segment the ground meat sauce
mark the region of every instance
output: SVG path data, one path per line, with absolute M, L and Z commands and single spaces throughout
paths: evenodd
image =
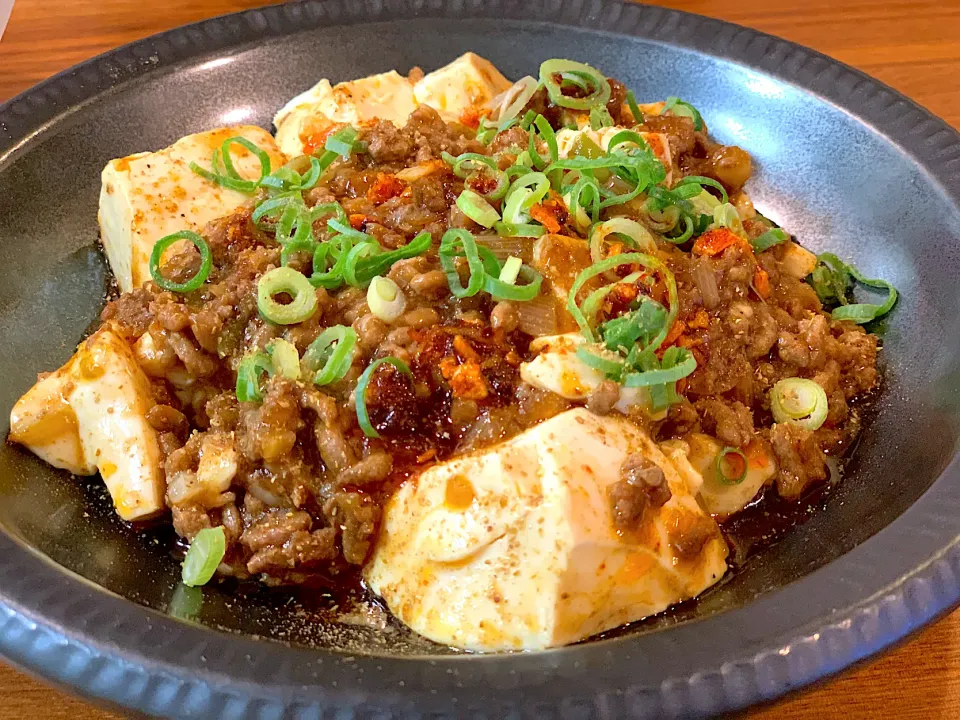
M 515 303 L 495 303 L 484 293 L 463 300 L 452 296 L 436 255 L 440 237 L 449 227 L 481 231 L 454 204 L 464 185 L 440 154 L 519 152 L 527 146 L 528 132 L 513 126 L 484 148 L 468 127 L 445 123 L 433 109 L 421 106 L 403 128 L 377 121 L 359 129 L 364 150 L 337 164 L 304 196 L 308 205 L 339 201 L 354 227 L 375 237 L 385 249 L 397 248 L 427 230 L 434 242 L 427 254 L 395 263 L 388 274 L 406 295 L 406 311 L 390 324 L 371 314 L 364 291 L 351 287 L 316 291 L 318 309 L 309 320 L 285 328 L 265 321 L 256 310 L 257 279 L 280 262 L 280 247 L 251 221 L 252 204 L 209 225 L 203 233 L 214 257 L 208 284 L 186 296 L 163 291 L 152 282 L 111 302 L 102 313 L 128 336 L 154 386 L 157 403 L 147 418 L 160 435 L 174 528 L 187 541 L 203 528 L 223 526 L 229 546 L 220 573 L 274 584 L 321 583 L 340 587 L 354 577 L 375 542 L 384 503 L 398 483 L 432 463 L 501 441 L 572 406 L 568 401 L 520 381 L 519 365 L 530 358 L 531 337 L 520 330 Z M 690 349 L 698 370 L 677 384 L 682 400 L 656 422 L 643 422 L 657 441 L 701 430 L 734 447 L 744 447 L 758 434 L 770 443 L 777 459 L 779 496 L 794 499 L 827 477 L 826 455 L 840 456 L 852 445 L 861 424 L 857 402 L 877 387 L 877 339 L 852 323 L 831 320 L 808 284 L 785 271 L 780 246 L 757 255 L 737 243 L 715 254 L 697 254 L 661 241 L 657 250 L 677 279 L 680 312 L 666 343 Z M 350 325 L 359 335 L 352 366 L 344 378 L 322 388 L 275 377 L 264 380 L 262 403 L 239 403 L 235 393 L 236 371 L 243 354 L 282 336 L 302 353 L 324 327 Z M 728 189 L 752 238 L 769 227 L 738 194 L 751 172 L 750 157 L 742 149 L 714 144 L 688 117 L 648 116 L 641 130 L 665 134 L 672 150 L 674 179 L 690 173 L 715 178 Z M 822 385 L 829 399 L 830 416 L 817 432 L 773 423 L 768 398 L 773 383 L 786 377 L 809 377 Z M 670 497 L 661 472 L 638 459 L 627 467 L 609 496 L 617 523 L 628 526 Z M 366 396 L 371 421 L 382 437 L 369 438 L 359 429 L 353 395 L 359 376 L 372 360 L 390 355 L 407 363 L 411 376 L 384 364 L 373 374 Z M 233 456 L 236 469 L 218 492 L 197 491 L 204 457 Z M 191 248 L 170 261 L 164 271 L 173 280 L 189 278 L 199 265 L 199 255 Z M 587 404 L 598 413 L 611 413 L 619 395 L 616 383 L 604 383 Z M 527 104 L 560 129 L 564 114 L 540 89 Z M 609 110 L 615 121 L 628 121 L 623 86 L 613 80 Z M 560 270 L 571 277 L 590 263 L 588 252 L 564 253 Z M 636 286 L 611 294 L 604 313 L 636 298 Z M 682 552 L 696 553 L 699 535 L 692 531 Z M 648 292 L 665 302 L 665 288 L 656 284 Z M 293 259 L 294 268 L 309 270 L 309 257 Z M 564 232 L 574 234 L 557 198 Z M 320 240 L 330 236 L 319 222 L 313 230 Z

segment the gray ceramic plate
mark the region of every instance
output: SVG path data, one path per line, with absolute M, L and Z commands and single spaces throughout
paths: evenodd
M 109 158 L 163 146 L 183 135 L 229 122 L 250 121 L 268 126 L 274 109 L 324 75 L 338 81 L 393 68 L 435 68 L 469 48 L 492 59 L 508 76 L 519 77 L 557 54 L 589 61 L 627 83 L 644 100 L 679 94 L 700 108 L 719 140 L 747 147 L 759 168 L 750 188 L 758 207 L 816 250 L 829 249 L 900 288 L 903 297 L 885 329 L 885 392 L 843 482 L 814 514 L 700 601 L 607 638 L 551 652 L 487 657 L 452 655 L 396 629 L 374 632 L 325 619 L 322 600 L 307 605 L 271 594 L 227 595 L 208 588 L 197 623 L 167 617 L 178 573 L 164 532 L 128 530 L 113 518 L 98 481 L 66 477 L 12 446 L 0 453 L 0 650 L 10 660 L 95 699 L 147 712 L 195 717 L 372 717 L 456 715 L 619 718 L 705 715 L 771 700 L 880 651 L 960 600 L 960 474 L 955 463 L 960 429 L 960 284 L 960 142 L 956 132 L 898 94 L 861 74 L 808 50 L 743 28 L 667 10 L 579 0 L 373 0 L 292 4 L 215 19 L 138 42 L 67 71 L 0 107 L 0 356 L 3 416 L 40 370 L 61 364 L 98 314 L 109 275 L 95 241 L 99 171 Z

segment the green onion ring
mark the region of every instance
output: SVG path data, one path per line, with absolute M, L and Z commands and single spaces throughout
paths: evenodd
M 772 228 L 750 241 L 755 253 L 759 253 L 784 242 L 788 239 L 787 233 L 779 228 Z
M 184 230 L 164 237 L 156 242 L 152 251 L 149 264 L 149 269 L 154 282 L 164 290 L 179 293 L 188 293 L 199 289 L 207 280 L 212 268 L 212 254 L 208 245 L 204 239 L 196 233 Z M 181 240 L 186 240 L 192 243 L 200 253 L 201 261 L 200 267 L 195 275 L 189 280 L 183 283 L 178 283 L 168 280 L 161 275 L 160 264 L 164 252 L 172 245 Z
M 356 274 L 359 263 L 381 253 L 382 249 L 377 241 L 371 238 L 370 240 L 358 243 L 348 251 L 343 268 L 343 278 L 346 284 L 355 287 L 360 287 L 366 284 L 360 282 Z
M 694 106 L 689 103 L 679 99 L 678 97 L 668 97 L 660 114 L 662 115 L 671 110 L 675 116 L 690 117 L 693 121 L 695 131 L 699 131 L 703 130 L 703 121 L 701 115 Z
M 492 228 L 502 237 L 539 237 L 546 233 L 546 229 L 540 224 L 496 222 Z
M 491 295 L 494 301 L 506 300 L 524 302 L 532 300 L 538 296 L 543 280 L 542 276 L 534 269 L 526 265 L 521 265 L 518 271 L 519 278 L 525 281 L 523 285 L 518 285 L 513 282 L 509 282 L 502 279 L 502 269 L 500 278 L 490 273 L 485 274 L 483 284 L 483 290 Z
M 474 296 L 481 291 L 486 273 L 473 234 L 466 230 L 453 228 L 446 231 L 442 237 L 438 253 L 441 266 L 445 273 L 452 293 L 459 298 Z M 461 248 L 467 260 L 469 272 L 469 279 L 466 288 L 462 285 L 457 268 L 455 259 Z
M 823 253 L 818 256 L 820 263 L 829 263 L 835 267 L 840 267 L 860 283 L 873 288 L 886 290 L 888 294 L 883 303 L 879 304 L 860 303 L 844 304 L 834 309 L 831 314 L 834 319 L 841 320 L 848 320 L 860 324 L 869 322 L 888 313 L 896 304 L 898 297 L 898 292 L 892 284 L 885 280 L 867 278 L 854 267 L 841 261 L 837 256 L 831 253 Z
M 552 102 L 556 105 L 577 110 L 588 110 L 594 106 L 603 106 L 609 101 L 611 93 L 610 85 L 605 76 L 597 70 L 585 64 L 563 59 L 553 59 L 542 62 L 539 72 L 540 82 L 546 89 Z M 555 79 L 555 75 L 561 75 L 565 73 L 576 73 L 579 78 L 588 79 L 593 88 L 588 95 L 582 98 L 576 98 L 565 96 L 560 85 Z
M 664 239 L 675 245 L 681 245 L 687 241 L 693 236 L 695 228 L 695 224 L 692 217 L 687 213 L 681 213 L 680 218 L 684 225 L 684 230 L 680 235 L 674 236 L 667 234 L 663 235 Z
M 327 385 L 344 377 L 352 364 L 354 348 L 358 338 L 356 331 L 351 327 L 337 325 L 325 329 L 306 349 L 300 364 L 302 374 L 313 381 L 317 385 Z
M 295 345 L 283 338 L 277 338 L 267 342 L 266 351 L 269 356 L 275 374 L 295 381 L 300 375 L 300 358 Z
M 211 162 L 211 170 L 207 170 L 192 162 L 188 165 L 193 172 L 210 181 L 233 190 L 246 193 L 252 193 L 258 188 L 263 179 L 271 173 L 271 162 L 269 154 L 247 139 L 239 136 L 225 139 L 220 148 L 214 150 Z M 256 181 L 243 178 L 236 169 L 231 158 L 230 148 L 234 143 L 243 147 L 256 156 L 260 164 L 260 176 Z M 221 172 L 220 168 L 221 162 L 223 167 Z
M 335 153 L 345 160 L 349 159 L 356 146 L 357 131 L 349 125 L 333 133 L 326 138 L 324 145 L 325 150 Z
M 576 356 L 585 364 L 592 368 L 601 372 L 609 378 L 614 379 L 622 377 L 626 365 L 622 359 L 615 359 L 597 354 L 584 345 L 579 345 L 576 350 Z
M 567 302 L 567 310 L 575 320 L 588 342 L 596 342 L 596 337 L 581 309 L 577 304 L 576 297 L 582 287 L 594 277 L 614 268 L 627 264 L 640 264 L 649 270 L 659 272 L 663 277 L 668 293 L 669 308 L 664 327 L 651 342 L 649 346 L 654 352 L 663 343 L 678 314 L 678 298 L 676 282 L 673 274 L 662 261 L 648 254 L 634 252 L 617 255 L 603 260 L 585 269 L 578 274 L 568 295 Z
M 823 388 L 813 380 L 798 378 L 788 378 L 777 382 L 771 390 L 770 398 L 771 410 L 776 422 L 791 423 L 811 431 L 818 429 L 826 420 L 829 408 L 826 394 Z
M 325 288 L 329 290 L 339 288 L 343 283 L 343 274 L 348 252 L 352 247 L 349 237 L 341 235 L 336 235 L 328 241 L 318 245 L 314 253 L 313 262 L 313 272 L 309 279 L 312 286 Z M 334 259 L 332 267 L 327 268 L 327 260 L 328 256 Z
M 509 123 L 515 120 L 519 112 L 528 103 L 539 87 L 537 80 L 530 76 L 525 76 L 519 80 L 505 92 L 503 100 L 500 104 L 497 120 L 499 132 L 507 129 Z
M 543 115 L 537 115 L 533 123 L 539 132 L 540 137 L 545 141 L 548 147 L 549 158 L 545 161 L 536 148 L 536 138 L 539 133 L 533 132 L 530 133 L 527 151 L 533 161 L 534 165 L 537 169 L 542 170 L 559 159 L 559 150 L 555 132 Z
M 643 387 L 658 386 L 674 382 L 693 373 L 697 366 L 696 360 L 690 352 L 683 348 L 670 348 L 684 351 L 682 360 L 668 368 L 648 370 L 641 372 L 627 374 L 623 379 L 623 387 Z M 672 319 L 664 328 L 669 328 L 672 324 Z M 653 347 L 653 343 L 643 352 L 652 351 L 648 349 Z
M 603 244 L 609 234 L 617 234 L 627 239 L 631 248 L 640 250 L 648 253 L 656 250 L 656 241 L 648 229 L 638 222 L 624 217 L 616 217 L 596 224 L 591 228 L 589 244 L 592 262 L 599 263 L 604 259 L 602 251 Z M 620 277 L 613 277 L 616 282 L 620 281 Z
M 601 198 L 600 189 L 596 179 L 589 175 L 583 175 L 563 196 L 567 203 L 570 214 L 579 227 L 598 220 L 601 207 Z M 578 212 L 582 208 L 587 215 L 587 223 L 581 223 Z
M 259 279 L 257 287 L 257 306 L 262 316 L 273 323 L 287 325 L 302 322 L 313 315 L 317 307 L 316 292 L 310 282 L 304 275 L 289 267 L 280 267 L 268 271 Z M 272 297 L 280 293 L 289 293 L 293 298 L 289 304 L 283 305 L 275 301 Z
M 721 194 L 721 203 L 725 203 L 729 200 L 727 191 L 723 185 L 718 181 L 712 178 L 701 176 L 691 175 L 683 178 L 674 185 L 674 190 L 681 186 L 688 184 L 694 184 L 702 186 L 708 186 L 718 190 Z
M 461 193 L 456 200 L 457 207 L 469 218 L 478 224 L 486 228 L 490 228 L 497 222 L 501 220 L 500 215 L 494 207 L 482 196 L 469 188 L 465 188 Z
M 226 536 L 222 525 L 214 528 L 203 528 L 196 534 L 189 547 L 183 562 L 181 575 L 182 583 L 189 587 L 203 586 L 211 580 L 215 574 L 226 553 Z
M 727 485 L 738 485 L 746 478 L 748 469 L 748 463 L 745 454 L 738 448 L 727 446 L 722 449 L 716 457 L 715 464 L 715 468 L 717 477 L 720 482 Z M 733 456 L 738 458 L 742 468 L 739 474 L 735 478 L 726 472 L 725 464 L 728 464 L 728 456 Z
M 632 90 L 628 90 L 626 94 L 626 101 L 634 120 L 634 125 L 642 124 L 644 120 L 643 114 L 638 105 L 634 94 Z
M 408 243 L 394 250 L 377 254 L 370 257 L 364 257 L 358 261 L 354 273 L 358 288 L 366 285 L 376 276 L 383 274 L 397 261 L 421 255 L 430 249 L 432 242 L 432 237 L 429 231 L 422 231 Z
M 382 364 L 392 365 L 397 371 L 412 377 L 412 373 L 407 365 L 401 360 L 395 357 L 390 356 L 375 360 L 366 368 L 360 377 L 355 390 L 355 399 L 358 424 L 366 436 L 372 438 L 380 438 L 380 435 L 370 422 L 366 400 L 366 391 L 373 374 Z
M 238 365 L 235 390 L 238 401 L 243 402 L 262 402 L 263 396 L 260 387 L 260 379 L 263 374 L 273 374 L 273 365 L 268 355 L 260 351 L 246 353 Z

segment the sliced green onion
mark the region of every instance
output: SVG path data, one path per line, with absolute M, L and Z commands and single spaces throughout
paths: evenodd
M 582 362 L 590 367 L 599 371 L 609 378 L 614 379 L 621 379 L 625 368 L 625 364 L 623 360 L 619 358 L 609 357 L 599 354 L 589 347 L 585 345 L 579 345 L 576 350 L 576 355 Z
M 475 137 L 478 142 L 487 147 L 493 140 L 499 132 L 498 125 L 489 121 L 485 116 L 480 121 Z
M 326 385 L 343 378 L 349 370 L 353 360 L 353 351 L 358 338 L 356 331 L 351 327 L 337 325 L 325 329 L 306 349 L 300 364 L 301 374 L 318 385 Z
M 268 355 L 259 351 L 246 354 L 241 360 L 237 368 L 236 393 L 237 399 L 241 402 L 262 402 L 263 396 L 260 387 L 261 376 L 273 373 L 273 365 Z
M 530 132 L 527 151 L 537 169 L 542 170 L 550 164 L 556 162 L 559 157 L 559 150 L 558 143 L 555 132 L 549 123 L 543 115 L 537 115 L 532 124 L 539 130 L 539 136 L 547 144 L 549 156 L 545 161 L 537 149 L 536 139 L 538 136 L 538 132 Z
M 494 158 L 476 153 L 466 153 L 455 157 L 443 151 L 442 156 L 444 161 L 452 165 L 453 173 L 458 177 L 465 180 L 465 186 L 488 200 L 497 200 L 502 198 L 506 192 L 509 184 L 506 173 L 499 169 Z M 493 190 L 482 192 L 475 188 L 480 178 L 485 175 L 496 182 Z
M 641 250 L 648 253 L 656 250 L 656 241 L 648 229 L 636 221 L 623 217 L 617 217 L 597 224 L 591 227 L 589 245 L 592 259 L 595 264 L 604 260 L 603 246 L 608 235 L 615 234 L 625 239 L 630 248 Z
M 343 275 L 348 253 L 352 246 L 349 238 L 342 235 L 336 235 L 328 241 L 317 245 L 313 259 L 313 272 L 309 279 L 312 286 L 328 289 L 336 289 L 344 283 Z M 333 264 L 328 266 L 328 257 L 333 260 Z
M 662 304 L 645 296 L 640 296 L 640 304 L 637 308 L 604 323 L 597 329 L 603 340 L 606 348 L 611 351 L 620 351 L 629 352 L 640 342 L 645 348 L 650 342 L 664 327 L 667 316 L 667 311 Z
M 715 461 L 715 468 L 717 477 L 720 482 L 727 485 L 738 485 L 746 478 L 748 467 L 747 459 L 744 453 L 737 448 L 726 446 L 718 454 Z M 731 463 L 731 459 L 736 459 L 732 462 Z
M 325 150 L 335 153 L 347 161 L 356 147 L 357 132 L 353 127 L 349 125 L 328 136 L 324 144 Z
M 507 123 L 514 120 L 522 108 L 528 103 L 539 87 L 537 80 L 530 76 L 524 76 L 506 91 L 499 107 L 498 119 L 498 131 L 503 131 L 508 127 Z
M 867 278 L 853 266 L 845 263 L 832 253 L 823 253 L 818 256 L 819 263 L 811 276 L 811 283 L 820 298 L 823 302 L 838 302 L 842 304 L 830 313 L 835 320 L 847 320 L 860 324 L 872 321 L 888 313 L 894 307 L 899 294 L 892 284 L 884 280 Z M 846 296 L 852 278 L 871 288 L 886 290 L 888 294 L 885 300 L 879 304 L 858 303 L 848 304 Z
M 482 289 L 485 272 L 483 264 L 478 251 L 476 241 L 472 233 L 462 229 L 448 229 L 442 237 L 438 253 L 441 266 L 445 273 L 452 293 L 459 298 L 475 296 Z M 462 285 L 456 264 L 456 257 L 460 255 L 461 251 L 467 260 L 469 275 L 467 286 Z
M 486 228 L 491 228 L 495 223 L 501 219 L 499 213 L 482 196 L 470 189 L 464 189 L 458 197 L 456 201 L 457 206 L 466 216 L 478 224 Z
M 728 194 L 724 186 L 718 180 L 704 176 L 699 176 L 691 175 L 683 178 L 677 182 L 673 189 L 676 190 L 677 187 L 688 184 L 693 184 L 701 186 L 709 186 L 719 191 L 721 195 L 720 203 L 727 203 L 729 199 Z
M 191 231 L 181 231 L 164 237 L 156 242 L 151 253 L 149 267 L 152 278 L 159 287 L 170 292 L 185 293 L 193 292 L 201 287 L 209 276 L 212 266 L 212 254 L 206 241 L 199 235 Z M 201 263 L 197 273 L 185 283 L 177 283 L 164 278 L 161 272 L 160 265 L 164 252 L 175 243 L 182 240 L 186 240 L 192 243 L 200 253 Z
M 567 310 L 578 324 L 584 337 L 590 342 L 596 342 L 596 337 L 592 328 L 580 306 L 576 303 L 576 296 L 587 282 L 598 275 L 622 265 L 639 264 L 651 271 L 660 273 L 667 288 L 669 305 L 667 319 L 663 328 L 651 342 L 649 347 L 656 350 L 663 342 L 678 313 L 678 295 L 675 277 L 662 261 L 648 254 L 632 252 L 616 255 L 596 263 L 580 272 L 575 279 L 567 298 Z
M 787 240 L 788 236 L 786 232 L 779 228 L 772 228 L 750 241 L 751 245 L 756 253 L 762 252 Z
M 395 263 L 400 260 L 422 255 L 430 249 L 432 242 L 432 237 L 429 231 L 423 231 L 416 236 L 408 243 L 391 251 L 379 253 L 359 260 L 353 273 L 358 287 L 363 287 L 376 276 L 384 273 Z
M 686 213 L 682 213 L 680 217 L 684 225 L 684 230 L 678 235 L 664 234 L 663 237 L 674 245 L 681 245 L 693 236 L 695 229 L 695 224 L 692 217 Z
M 672 383 L 689 375 L 695 371 L 697 366 L 696 360 L 687 348 L 679 348 L 675 346 L 668 348 L 662 362 L 663 368 L 628 374 L 623 379 L 623 387 L 643 387 L 658 386 Z M 652 352 L 648 347 L 644 352 Z
M 543 280 L 541 275 L 531 267 L 522 264 L 518 271 L 518 276 L 509 282 L 502 279 L 505 269 L 499 269 L 498 266 L 485 271 L 483 290 L 491 295 L 494 301 L 507 300 L 521 302 L 533 300 L 538 295 Z M 496 259 L 490 252 L 489 259 L 493 265 L 497 263 Z M 486 248 L 480 247 L 481 255 L 490 251 Z M 525 280 L 523 285 L 516 284 L 517 279 Z M 495 273 L 489 270 L 499 270 Z
M 770 397 L 772 413 L 776 422 L 791 423 L 812 431 L 817 429 L 825 422 L 828 412 L 828 400 L 824 389 L 817 383 L 812 380 L 800 378 L 789 378 L 777 382 L 772 388 Z
M 278 338 L 267 342 L 266 350 L 271 362 L 274 374 L 293 380 L 297 379 L 300 374 L 300 357 L 295 345 L 284 339 Z
M 250 141 L 242 137 L 237 136 L 226 139 L 219 148 L 214 150 L 211 162 L 211 170 L 207 170 L 192 162 L 188 165 L 193 172 L 210 181 L 239 192 L 252 193 L 259 187 L 264 178 L 271 173 L 271 162 L 269 154 Z M 233 144 L 239 145 L 255 155 L 260 163 L 260 176 L 255 180 L 243 178 L 236 169 L 233 163 L 230 150 Z
M 226 552 L 226 536 L 223 527 L 201 529 L 196 535 L 190 545 L 183 562 L 182 569 L 182 582 L 189 587 L 195 587 L 204 585 L 211 580 L 224 557 Z
M 343 269 L 343 280 L 349 285 L 356 287 L 360 287 L 366 283 L 361 283 L 357 275 L 357 270 L 362 262 L 376 256 L 382 252 L 382 250 L 378 242 L 371 237 L 367 240 L 359 243 L 350 249 L 347 254 Z
M 538 224 L 498 222 L 494 224 L 493 228 L 500 236 L 507 237 L 539 237 L 546 233 L 546 229 L 542 226 Z
M 570 213 L 579 229 L 583 230 L 593 222 L 597 222 L 601 206 L 601 194 L 599 186 L 595 178 L 585 174 L 577 180 L 575 184 L 565 193 L 563 197 Z
M 694 106 L 676 97 L 669 97 L 666 101 L 664 107 L 661 111 L 661 115 L 672 110 L 674 115 L 679 116 L 690 117 L 693 121 L 695 130 L 699 131 L 703 130 L 703 121 L 701 115 Z
M 744 235 L 745 233 L 741 218 L 735 207 L 729 203 L 722 203 L 713 210 L 714 224 L 719 227 L 727 228 L 740 235 Z
M 403 312 L 406 306 L 406 299 L 404 294 L 397 284 L 391 279 L 386 277 L 376 276 L 371 281 L 367 293 L 367 303 L 372 313 L 378 318 L 389 323 L 397 319 Z
M 372 438 L 379 438 L 380 435 L 370 422 L 366 401 L 366 391 L 373 374 L 377 368 L 384 364 L 388 364 L 394 367 L 397 371 L 412 377 L 412 373 L 407 365 L 401 360 L 395 357 L 390 356 L 375 360 L 366 368 L 360 377 L 355 392 L 355 399 L 358 424 L 366 436 Z
M 638 105 L 634 94 L 632 90 L 628 90 L 626 94 L 626 100 L 629 108 L 634 120 L 635 125 L 643 123 L 644 118 L 643 114 Z
M 499 275 L 499 281 L 509 284 L 515 284 L 523 264 L 521 259 L 515 256 L 511 256 L 506 259 Z
M 615 126 L 615 122 L 605 106 L 596 106 L 590 109 L 589 118 L 591 129 L 595 131 L 603 128 Z
M 178 619 L 186 621 L 193 621 L 198 617 L 202 609 L 203 601 L 203 593 L 200 588 L 188 586 L 181 582 L 176 587 L 167 608 L 167 614 Z
M 555 59 L 542 62 L 539 73 L 540 81 L 546 89 L 552 102 L 556 105 L 578 110 L 588 110 L 595 106 L 604 106 L 610 99 L 611 89 L 609 83 L 602 73 L 588 65 L 564 59 Z M 590 88 L 589 92 L 585 97 L 575 98 L 564 95 L 560 83 L 555 79 L 556 75 L 570 77 L 575 75 Z
M 313 315 L 317 307 L 316 292 L 310 282 L 304 275 L 289 267 L 279 267 L 266 272 L 257 283 L 257 305 L 260 312 L 266 319 L 277 324 L 286 325 L 302 322 Z M 281 293 L 288 293 L 292 298 L 291 302 L 284 305 L 275 301 L 274 296 Z

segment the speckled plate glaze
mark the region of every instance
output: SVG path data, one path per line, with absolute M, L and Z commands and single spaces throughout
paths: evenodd
M 148 713 L 186 717 L 601 717 L 614 719 L 704 716 L 773 700 L 883 650 L 954 606 L 960 598 L 960 473 L 956 463 L 960 424 L 960 138 L 955 131 L 891 89 L 817 53 L 744 28 L 679 12 L 620 3 L 571 0 L 345 1 L 293 3 L 206 21 L 128 45 L 60 74 L 0 107 L 0 361 L 3 416 L 40 370 L 59 366 L 98 314 L 109 274 L 95 243 L 99 171 L 109 158 L 165 145 L 185 134 L 231 122 L 251 121 L 268 127 L 274 109 L 322 76 L 341 80 L 390 69 L 435 68 L 469 48 L 491 59 L 510 77 L 520 77 L 555 55 L 587 60 L 627 83 L 643 100 L 678 94 L 700 108 L 718 140 L 748 148 L 759 169 L 749 187 L 758 207 L 817 251 L 829 249 L 855 262 L 867 275 L 891 279 L 903 296 L 885 329 L 885 391 L 845 478 L 822 509 L 701 600 L 606 638 L 550 652 L 480 657 L 455 654 L 415 638 L 390 624 L 380 633 L 324 617 L 323 607 L 268 594 L 230 595 L 211 588 L 192 623 L 168 617 L 178 574 L 163 529 L 132 531 L 115 520 L 96 480 L 73 480 L 14 447 L 0 449 L 0 649 L 10 661 L 95 700 Z

